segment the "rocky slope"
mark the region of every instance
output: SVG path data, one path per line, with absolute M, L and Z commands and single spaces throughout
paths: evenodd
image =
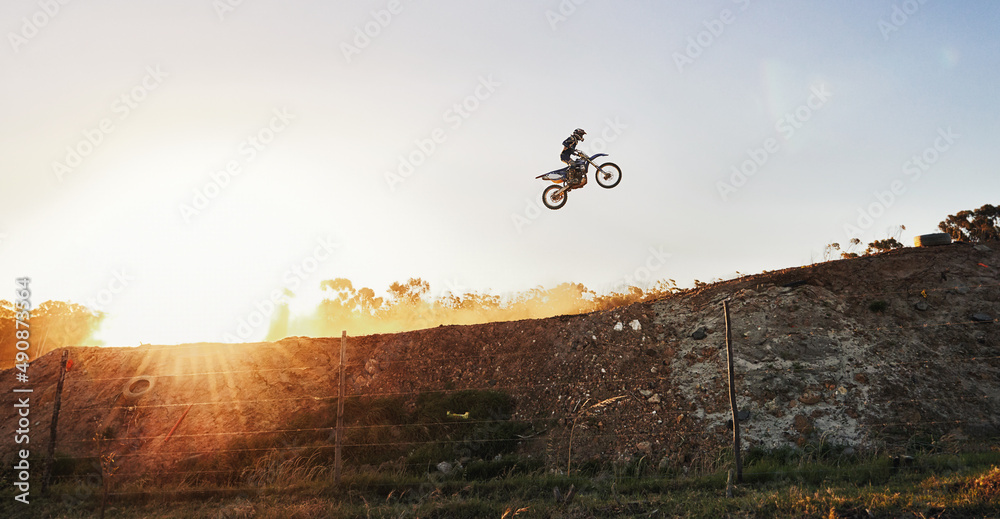
M 726 281 L 651 302 L 591 314 L 466 326 L 447 326 L 405 333 L 352 337 L 347 340 L 347 390 L 350 395 L 411 397 L 423 391 L 452 391 L 469 388 L 503 390 L 517 398 L 516 419 L 533 422 L 534 430 L 520 448 L 556 468 L 590 459 L 621 460 L 644 456 L 666 466 L 684 467 L 712 462 L 731 441 L 723 301 L 729 300 L 737 394 L 744 447 L 808 446 L 821 442 L 895 450 L 927 437 L 950 449 L 977 445 L 1000 438 L 1000 336 L 995 318 L 1000 316 L 1000 246 L 953 245 L 933 248 L 909 248 L 871 257 L 835 261 Z M 95 453 L 94 434 L 111 426 L 116 432 L 115 449 L 124 465 L 167 471 L 176 460 L 226 447 L 235 439 L 287 427 L 290 415 L 336 401 L 340 338 L 293 338 L 271 343 L 235 345 L 203 344 L 116 349 L 70 347 L 73 366 L 65 378 L 57 451 L 76 454 Z M 0 390 L 11 403 L 0 410 L 0 427 L 9 432 L 19 428 L 13 388 L 30 388 L 30 448 L 40 453 L 46 448 L 61 354 L 53 352 L 31 363 L 29 384 L 16 383 L 14 370 L 0 371 Z M 20 447 L 11 435 L 0 444 L 0 457 L 8 461 Z

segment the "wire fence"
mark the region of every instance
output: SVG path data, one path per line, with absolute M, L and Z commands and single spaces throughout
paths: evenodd
M 310 477 L 327 477 L 334 436 L 342 440 L 339 447 L 349 451 L 372 449 L 399 457 L 374 456 L 375 464 L 391 474 L 409 473 L 447 475 L 426 457 L 416 461 L 407 455 L 424 448 L 439 453 L 467 453 L 466 459 L 443 459 L 439 461 L 468 465 L 480 457 L 482 463 L 525 465 L 535 470 L 582 475 L 608 469 L 621 481 L 657 481 L 686 475 L 695 462 L 678 451 L 656 451 L 653 446 L 632 450 L 634 455 L 626 462 L 597 469 L 585 459 L 573 459 L 574 441 L 609 445 L 620 441 L 622 433 L 613 426 L 594 426 L 606 415 L 591 409 L 603 399 L 619 399 L 643 406 L 648 399 L 636 389 L 638 382 L 664 379 L 652 372 L 641 376 L 604 376 L 599 380 L 607 394 L 591 397 L 588 393 L 571 395 L 552 416 L 532 416 L 524 412 L 499 412 L 489 416 L 407 419 L 397 423 L 366 423 L 358 416 L 343 426 L 270 427 L 264 424 L 226 430 L 132 435 L 128 415 L 170 411 L 176 408 L 211 408 L 214 414 L 237 413 L 246 408 L 302 403 L 331 406 L 341 399 L 336 388 L 326 394 L 309 393 L 316 388 L 302 388 L 305 394 L 233 399 L 196 399 L 161 402 L 122 401 L 116 396 L 110 403 L 96 401 L 66 409 L 62 413 L 117 415 L 124 433 L 102 438 L 97 430 L 94 438 L 59 438 L 58 451 L 78 453 L 76 468 L 63 469 L 52 476 L 55 483 L 78 483 L 78 487 L 95 492 L 94 475 L 104 481 L 143 480 L 148 487 L 133 489 L 123 484 L 109 494 L 119 496 L 184 494 L 190 487 L 155 486 L 157 482 L 227 481 L 231 485 L 268 469 L 280 473 L 308 465 L 314 469 Z M 756 469 L 751 457 L 747 474 L 755 478 L 868 476 L 923 469 L 897 452 L 895 457 L 859 463 L 858 452 L 850 446 L 824 444 L 822 435 L 795 451 L 814 464 L 788 469 Z M 915 451 L 934 452 L 957 450 L 962 440 L 947 431 L 972 428 L 995 431 L 998 425 L 993 419 L 968 417 L 953 419 L 929 413 L 914 419 L 856 419 L 857 425 L 870 433 L 901 427 Z M 408 402 L 430 395 L 446 397 L 478 392 L 529 394 L 545 391 L 578 390 L 588 385 L 580 380 L 513 381 L 469 384 L 464 387 L 402 390 L 346 391 L 344 399 L 397 399 Z M 534 359 L 537 351 L 406 357 L 393 355 L 383 376 L 418 378 L 430 365 L 460 362 L 478 362 L 496 365 Z M 877 398 L 880 406 L 925 408 L 930 403 L 955 408 L 1000 409 L 997 372 L 993 369 L 992 392 Z M 904 370 L 919 367 L 932 371 L 943 359 L 951 365 L 1000 367 L 1000 355 L 991 355 L 991 348 L 980 347 L 977 354 L 887 360 L 876 356 L 863 360 L 869 371 Z M 310 372 L 329 375 L 339 367 L 315 364 L 259 369 L 243 368 L 141 375 L 150 381 Z M 960 327 L 984 329 L 995 335 L 996 319 L 981 321 L 949 319 L 925 323 L 888 323 L 838 331 L 851 334 L 921 329 L 938 330 Z M 67 376 L 66 390 L 86 391 L 136 380 L 135 376 L 95 377 Z M 830 337 L 829 329 L 798 327 L 755 335 L 755 342 L 807 337 Z M 801 366 L 776 359 L 764 369 L 767 373 L 800 376 L 829 374 L 831 367 Z M 721 469 L 734 453 L 717 442 L 714 451 L 702 454 L 701 468 Z M 660 423 L 692 415 L 693 410 L 660 407 L 655 412 Z M 543 443 L 529 459 L 513 457 L 514 447 Z M 353 359 L 343 365 L 348 373 L 365 373 L 368 359 Z M 895 292 L 923 299 L 948 288 Z M 368 486 L 389 488 L 395 483 L 366 480 Z M 724 373 L 722 358 L 718 354 L 710 362 L 719 364 L 719 375 Z M 982 284 L 968 289 L 994 289 L 1000 284 Z M 403 430 L 424 432 L 420 438 L 399 433 Z M 212 466 L 221 460 L 240 462 L 232 466 Z M 716 401 L 722 402 L 721 390 L 709 389 Z M 497 431 L 514 423 L 519 427 L 509 430 Z M 364 459 L 361 453 L 348 462 Z M 77 502 L 88 492 L 79 491 Z M 749 374 L 738 373 L 738 382 Z

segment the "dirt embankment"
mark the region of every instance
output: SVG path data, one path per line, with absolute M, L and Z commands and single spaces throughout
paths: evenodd
M 731 280 L 655 301 L 592 314 L 465 326 L 447 326 L 412 332 L 347 338 L 347 390 L 349 395 L 411 397 L 423 391 L 450 391 L 470 388 L 503 390 L 518 399 L 516 418 L 534 423 L 534 434 L 521 448 L 557 468 L 569 460 L 647 458 L 677 467 L 711 460 L 731 439 L 722 300 L 730 300 L 737 398 L 742 412 L 741 430 L 745 446 L 775 447 L 824 441 L 857 447 L 901 448 L 924 435 L 956 447 L 1000 436 L 1000 336 L 995 318 L 1000 317 L 1000 245 L 985 247 L 959 244 L 943 247 L 900 250 L 878 256 L 836 261 Z M 115 430 L 119 458 L 135 468 L 166 470 L 177 460 L 227 447 L 234 439 L 287 427 L 289 416 L 336 401 L 340 338 L 295 338 L 275 342 L 239 345 L 200 344 L 119 349 L 69 348 L 74 368 L 67 374 L 59 423 L 58 451 L 80 455 L 96 452 L 95 434 L 110 427 Z M 13 387 L 30 387 L 30 448 L 40 452 L 46 447 L 61 353 L 53 352 L 31 363 L 28 384 L 16 383 L 14 370 L 0 371 L 0 390 L 13 403 Z M 7 404 L 0 413 L 0 426 L 9 431 L 18 429 L 17 409 Z M 0 457 L 7 460 L 20 446 L 8 439 L 0 445 Z

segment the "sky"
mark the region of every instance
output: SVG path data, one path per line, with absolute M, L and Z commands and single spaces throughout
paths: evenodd
M 0 121 L 0 287 L 5 276 L 12 301 L 17 277 L 30 276 L 33 302 L 62 299 L 108 313 L 99 337 L 110 346 L 263 339 L 274 300 L 291 296 L 292 313 L 309 312 L 322 297 L 320 281 L 341 277 L 383 293 L 390 283 L 418 277 L 430 282 L 432 296 L 468 292 L 503 294 L 574 281 L 598 292 L 674 278 L 680 286 L 823 261 L 825 244 L 898 237 L 905 245 L 957 211 L 997 202 L 1000 123 L 1000 3 L 985 0 L 868 2 L 576 0 L 526 1 L 413 0 L 326 2 L 315 0 L 11 0 L 0 3 Z M 554 212 L 541 206 L 542 174 L 560 167 L 561 142 L 578 126 L 589 132 L 580 150 L 605 153 L 623 169 L 622 183 L 609 191 L 592 183 L 569 194 L 566 206 Z

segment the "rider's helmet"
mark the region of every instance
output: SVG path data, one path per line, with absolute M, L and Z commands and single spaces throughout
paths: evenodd
M 578 128 L 574 130 L 573 135 L 577 137 L 580 141 L 584 141 L 584 135 L 587 133 L 583 130 L 584 129 Z

